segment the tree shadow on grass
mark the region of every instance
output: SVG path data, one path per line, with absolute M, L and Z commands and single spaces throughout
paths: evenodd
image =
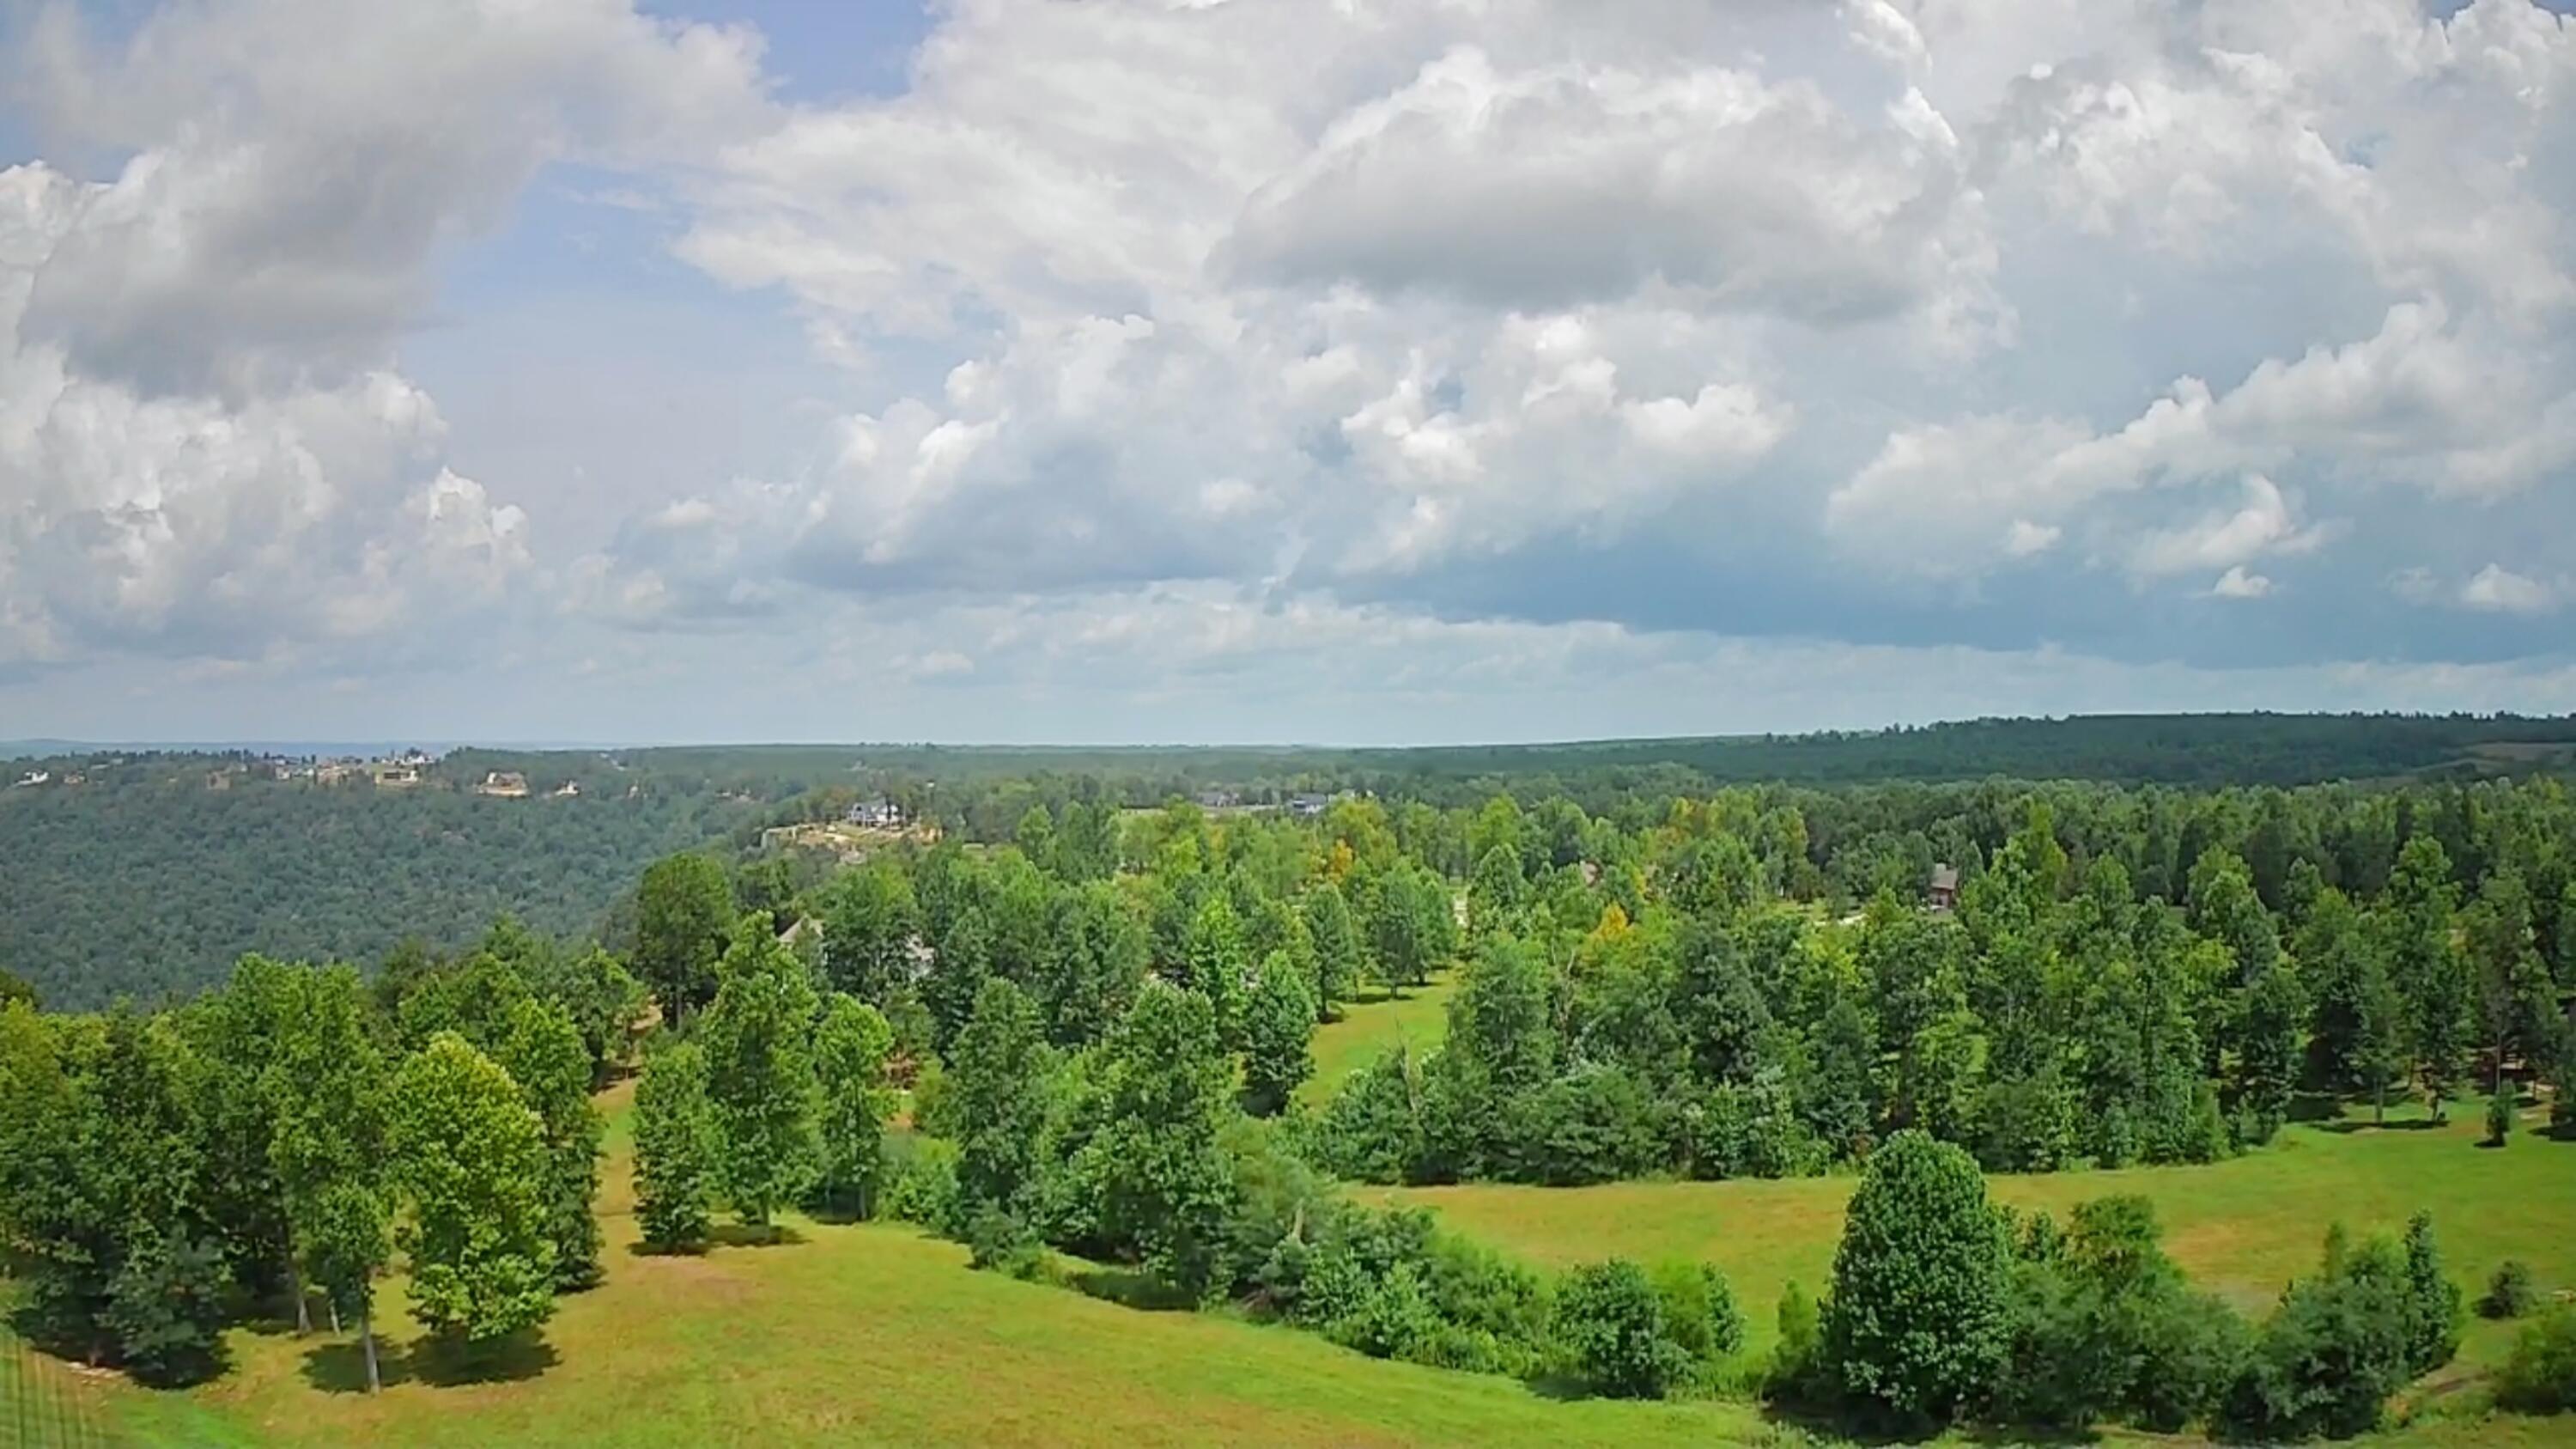
M 1068 1280 L 1072 1286 L 1086 1295 L 1142 1311 L 1189 1311 L 1197 1306 L 1195 1300 L 1185 1291 L 1135 1270 L 1115 1267 L 1088 1267 L 1072 1273 Z
M 710 1230 L 710 1242 L 717 1246 L 755 1248 L 797 1245 L 808 1241 L 803 1234 L 791 1226 L 774 1223 L 766 1226 L 742 1224 L 719 1225 Z
M 326 1393 L 365 1393 L 366 1385 L 363 1351 L 357 1339 L 319 1343 L 304 1354 L 302 1374 L 308 1384 Z M 413 1379 L 409 1356 L 394 1351 L 380 1339 L 377 1345 L 380 1383 L 387 1388 Z
M 536 1329 L 480 1343 L 440 1337 L 424 1337 L 414 1342 L 405 1358 L 411 1376 L 426 1384 L 441 1387 L 523 1381 L 540 1376 L 560 1360 L 556 1351 Z
M 2288 1121 L 2304 1123 L 2330 1123 L 2340 1120 L 2344 1110 L 2342 1101 L 2333 1094 L 2310 1092 L 2297 1094 L 2292 1098 L 2287 1115 Z
M 2364 1117 L 2316 1124 L 2319 1131 L 2344 1135 L 2363 1133 L 2440 1130 L 2449 1127 L 2449 1122 L 2436 1122 L 2420 1116 L 2375 1123 Z

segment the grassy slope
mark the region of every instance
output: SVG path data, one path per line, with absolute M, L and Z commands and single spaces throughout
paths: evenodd
M 612 1112 L 604 1207 L 611 1245 L 609 1282 L 565 1302 L 547 1337 L 557 1361 L 524 1381 L 443 1386 L 401 1381 L 376 1401 L 313 1382 L 345 1383 L 350 1353 L 327 1339 L 237 1333 L 238 1371 L 188 1396 L 94 1387 L 144 1443 L 686 1444 L 756 1434 L 763 1441 L 1053 1443 L 1745 1442 L 1767 1432 L 1747 1405 L 1552 1404 L 1507 1381 L 1372 1362 L 1294 1332 L 1201 1315 L 1149 1314 L 964 1270 L 962 1250 L 895 1228 L 798 1225 L 807 1242 L 675 1260 L 631 1256 L 624 1112 Z M 2576 1287 L 2576 1146 L 2523 1135 L 2504 1151 L 2480 1150 L 2466 1111 L 2449 1127 L 2346 1131 L 2297 1125 L 2268 1151 L 2219 1166 L 1993 1179 L 2000 1200 L 2058 1211 L 2105 1192 L 2142 1191 L 2157 1200 L 2171 1249 L 2198 1281 L 2260 1314 L 2290 1276 L 2312 1270 L 2326 1221 L 2393 1230 L 2419 1205 L 2435 1212 L 2452 1273 L 2472 1295 L 2503 1256 L 2526 1258 L 2548 1288 Z M 1386 1193 L 1437 1207 L 1452 1225 L 1542 1264 L 1609 1256 L 1708 1258 L 1730 1274 L 1760 1346 L 1771 1338 L 1771 1306 L 1786 1280 L 1825 1283 L 1850 1178 L 1768 1183 L 1642 1183 L 1569 1190 L 1483 1185 Z M 1437 1040 L 1445 984 L 1400 1000 L 1365 1003 L 1317 1034 L 1318 1091 L 1395 1039 Z M 2566 1443 L 2568 1422 L 2503 1418 L 2428 1423 L 2396 1440 L 2437 1445 Z M 2512 1329 L 2473 1320 L 2459 1368 L 2438 1378 L 2436 1392 L 2499 1358 Z M 414 1331 L 398 1322 L 391 1333 L 397 1353 Z M 391 1313 L 402 1295 L 389 1283 L 381 1301 Z
M 1763 1432 L 1750 1406 L 1554 1403 L 1511 1381 L 1373 1361 L 1293 1331 L 1205 1315 L 1148 1313 L 966 1270 L 963 1250 L 897 1227 L 794 1224 L 806 1241 L 678 1259 L 633 1256 L 625 1132 L 614 1130 L 602 1204 L 610 1245 L 608 1282 L 562 1302 L 541 1355 L 517 1381 L 431 1385 L 401 1367 L 414 1328 L 391 1324 L 390 1388 L 374 1400 L 354 1391 L 355 1347 L 324 1335 L 236 1332 L 234 1373 L 186 1396 L 93 1386 L 146 1443 L 511 1445 L 696 1445 L 712 1443 L 1287 1444 L 1742 1442 Z M 403 1299 L 398 1282 L 379 1297 L 389 1315 Z

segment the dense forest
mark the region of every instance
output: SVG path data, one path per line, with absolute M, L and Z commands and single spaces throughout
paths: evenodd
M 1863 733 L 1400 750 L 1276 748 L 992 749 L 911 745 L 664 748 L 614 752 L 455 751 L 407 789 L 271 779 L 265 761 L 240 755 L 62 753 L 19 761 L 16 779 L 44 773 L 47 783 L 0 790 L 0 964 L 66 1007 L 183 996 L 220 980 L 234 958 L 254 949 L 313 959 L 372 960 L 401 938 L 452 950 L 503 911 L 557 935 L 608 934 L 641 865 L 668 850 L 709 843 L 747 851 L 768 824 L 831 818 L 863 796 L 888 795 L 953 839 L 1006 842 L 1031 806 L 1149 808 L 1181 795 L 1272 805 L 1300 794 L 1365 793 L 1394 807 L 1469 807 L 1504 789 L 1532 802 L 1560 796 L 1592 815 L 1636 823 L 1665 800 L 1740 782 L 1815 787 L 1799 797 L 1814 881 L 1789 887 L 1867 895 L 1856 882 L 1876 870 L 1911 891 L 1936 856 L 1963 856 L 1966 841 L 1934 834 L 1936 808 L 1899 795 L 1884 821 L 1839 797 L 1868 784 L 2058 779 L 2204 787 L 2420 781 L 2566 771 L 2576 760 L 2576 721 L 2544 718 L 2247 714 L 1982 721 Z M 2173 896 L 2197 841 L 2153 843 L 2132 867 L 2147 895 Z M 471 791 L 495 771 L 523 775 L 531 797 L 490 800 Z M 2247 856 L 2271 902 L 2283 881 L 2260 849 Z M 1462 879 L 1474 863 L 1435 841 L 1436 869 Z M 1975 827 L 1990 850 L 2001 828 L 1990 818 Z
M 1176 802 L 1131 810 L 1102 782 L 1049 778 L 1001 839 L 891 838 L 860 863 L 796 852 L 674 852 L 643 870 L 610 948 L 500 923 L 458 952 L 397 947 L 375 973 L 246 958 L 221 989 L 161 1012 L 71 1015 L 0 1004 L 0 1222 L 33 1340 L 159 1381 L 220 1373 L 224 1326 L 248 1314 L 323 1311 L 368 1336 L 376 1278 L 400 1263 L 427 1352 L 459 1356 L 541 1332 L 555 1301 L 605 1272 L 594 1207 L 603 1127 L 588 1092 L 641 1057 L 634 1126 L 637 1219 L 648 1251 L 701 1252 L 718 1230 L 778 1241 L 781 1213 L 903 1218 L 959 1240 L 976 1267 L 1057 1282 L 1072 1264 L 1114 1265 L 1130 1302 L 1234 1306 L 1369 1354 L 1619 1396 L 1750 1393 L 1860 1431 L 1914 1433 L 1957 1422 L 2066 1431 L 2109 1422 L 2267 1441 L 2367 1431 L 2398 1390 L 2452 1358 L 2465 1306 L 2421 1214 L 2403 1238 L 2325 1236 L 2319 1266 L 2258 1320 L 2187 1285 L 2143 1199 L 2094 1198 L 2064 1223 L 1991 1205 L 1983 1171 L 2052 1172 L 2264 1154 L 2291 1117 L 2480 1102 L 2495 1146 L 2537 1102 L 2561 1135 L 2576 1127 L 2576 803 L 2554 778 L 2203 791 L 2079 782 L 1730 787 L 1588 809 L 1568 795 L 1494 793 L 1458 807 L 1346 794 L 1309 812 Z M 1366 1205 L 1342 1183 L 1775 1177 L 1858 1173 L 1830 1283 L 1783 1298 L 1774 1353 L 1742 1360 L 1744 1309 L 1714 1266 L 1600 1262 L 1543 1274 L 1443 1230 L 1426 1212 Z M 1365 987 L 1399 991 L 1450 985 L 1442 1044 L 1393 1050 L 1301 1107 L 1315 1030 Z M 2566 1312 L 2540 1319 L 2503 1380 L 2518 1403 L 2564 1402 Z
M 471 942 L 496 915 L 509 912 L 552 934 L 592 935 L 647 861 L 721 834 L 753 808 L 704 793 L 650 791 L 633 798 L 604 790 L 576 798 L 492 799 L 433 783 L 398 791 L 357 783 L 326 788 L 241 774 L 212 789 L 207 780 L 223 762 L 203 757 L 160 757 L 121 769 L 89 767 L 81 785 L 0 790 L 0 964 L 64 1007 L 97 1007 L 120 995 L 146 1001 L 190 994 L 222 979 L 236 957 L 257 949 L 299 959 L 372 961 L 406 937 L 447 949 Z

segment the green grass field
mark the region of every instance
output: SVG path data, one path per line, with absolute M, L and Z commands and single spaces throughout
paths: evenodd
M 963 1249 L 894 1225 L 835 1226 L 792 1220 L 800 1241 L 676 1259 L 633 1255 L 623 1092 L 612 1100 L 611 1158 L 601 1200 L 610 1247 L 607 1283 L 563 1300 L 539 1350 L 502 1362 L 489 1382 L 431 1381 L 408 1362 L 415 1328 L 399 1316 L 400 1282 L 379 1289 L 387 1324 L 387 1391 L 373 1399 L 358 1390 L 355 1344 L 324 1334 L 237 1330 L 232 1373 L 190 1393 L 152 1393 L 112 1381 L 80 1385 L 80 1406 L 112 1415 L 133 1442 L 179 1445 L 445 1445 L 966 1444 L 995 1445 L 1728 1443 L 1756 1441 L 1768 1432 L 1751 1405 L 1552 1402 L 1514 1381 L 1370 1360 L 1303 1333 L 1214 1315 L 1140 1312 L 1069 1291 L 968 1271 Z
M 1445 1035 L 1445 1010 L 1456 985 L 1453 976 L 1436 976 L 1429 985 L 1394 996 L 1375 993 L 1345 1006 L 1342 1018 L 1318 1027 L 1311 1046 L 1316 1069 L 1298 1093 L 1298 1101 L 1321 1107 L 1351 1073 L 1370 1065 L 1385 1049 L 1408 1041 L 1420 1048 L 1435 1045 Z
M 2338 1218 L 2354 1233 L 2400 1232 L 2413 1210 L 2431 1210 L 2449 1272 L 2473 1301 L 2498 1263 L 2511 1256 L 2529 1262 L 2546 1291 L 2576 1289 L 2576 1145 L 2525 1133 L 2501 1150 L 2480 1147 L 2484 1127 L 2459 1111 L 2439 1129 L 2413 1114 L 2373 1129 L 2364 1117 L 2328 1124 L 2293 1124 L 2268 1149 L 2214 1165 L 1989 1178 L 1996 1200 L 2065 1217 L 2078 1202 L 2115 1193 L 2141 1193 L 2156 1202 L 2168 1250 L 2194 1280 L 2254 1316 L 2268 1311 L 2288 1279 L 2315 1271 L 2326 1226 Z M 1377 1191 L 1385 1199 L 1433 1206 L 1450 1226 L 1537 1263 L 1559 1265 L 1608 1257 L 1705 1259 L 1722 1267 L 1752 1319 L 1756 1341 L 1768 1341 L 1771 1309 L 1789 1280 L 1817 1291 L 1827 1284 L 1852 1176 L 1780 1181 L 1620 1183 L 1572 1190 L 1489 1184 Z M 2512 1326 L 2473 1319 L 2461 1355 L 2462 1370 L 2481 1369 L 2502 1357 Z
M 22 1402 L 37 1384 L 51 1424 L 102 1424 L 106 1442 L 150 1445 L 989 1444 L 1746 1444 L 1793 1438 L 1742 1402 L 1656 1405 L 1552 1401 L 1513 1381 L 1368 1360 L 1308 1335 L 1218 1315 L 1140 1312 L 1070 1292 L 967 1271 L 962 1249 L 897 1226 L 792 1223 L 801 1241 L 674 1259 L 631 1254 L 626 1093 L 613 1094 L 602 1205 L 610 1248 L 606 1284 L 562 1301 L 542 1346 L 469 1383 L 414 1363 L 399 1281 L 383 1286 L 389 1389 L 374 1399 L 356 1391 L 355 1345 L 329 1335 L 237 1330 L 232 1373 L 191 1393 L 154 1393 L 43 1361 L 22 1362 L 0 1389 Z M 2289 1277 L 2312 1270 L 2327 1221 L 2339 1216 L 2357 1232 L 2398 1226 L 2419 1205 L 2434 1211 L 2452 1273 L 2472 1297 L 2504 1256 L 2528 1260 L 2547 1290 L 2576 1286 L 2576 1145 L 2522 1135 L 2504 1150 L 2482 1150 L 2466 1111 L 2449 1126 L 2298 1125 L 2260 1154 L 2213 1166 L 1993 1179 L 1999 1200 L 2058 1211 L 2107 1192 L 2143 1192 L 2158 1202 L 2171 1252 L 2198 1281 L 2259 1315 Z M 1772 1338 L 1772 1306 L 1787 1280 L 1824 1285 L 1852 1178 L 1781 1182 L 1644 1183 L 1564 1190 L 1495 1185 L 1367 1192 L 1436 1208 L 1451 1226 L 1543 1265 L 1628 1256 L 1708 1259 L 1724 1268 L 1748 1314 L 1757 1350 Z M 2576 1422 L 2461 1416 L 2467 1387 L 2502 1355 L 2512 1328 L 2473 1320 L 2460 1362 L 2419 1392 L 2425 1417 L 2384 1443 L 2536 1446 L 2576 1442 Z M 1447 986 L 1361 1005 L 1317 1035 L 1318 1092 L 1394 1040 L 1436 1041 Z

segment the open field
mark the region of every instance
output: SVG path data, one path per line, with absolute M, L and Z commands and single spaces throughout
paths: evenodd
M 516 1444 L 885 1443 L 1069 1444 L 1761 1443 L 1779 1435 L 1752 1404 L 1555 1403 L 1512 1381 L 1368 1360 L 1303 1334 L 1217 1315 L 1149 1313 L 964 1269 L 964 1250 L 901 1227 L 792 1223 L 801 1241 L 672 1260 L 632 1254 L 627 1088 L 612 1093 L 602 1209 L 611 1248 L 607 1283 L 563 1301 L 542 1345 L 472 1382 L 412 1362 L 399 1280 L 383 1286 L 389 1389 L 374 1400 L 356 1391 L 355 1345 L 328 1335 L 237 1330 L 232 1373 L 191 1393 L 152 1393 L 40 1360 L 21 1364 L 0 1394 L 42 1394 L 48 1423 L 100 1425 L 103 1443 L 158 1445 Z M 2134 1190 L 2157 1200 L 2171 1250 L 2196 1280 L 2259 1315 L 2290 1276 L 2312 1270 L 2326 1221 L 2340 1215 L 2356 1232 L 2397 1226 L 2418 1205 L 2434 1211 L 2452 1273 L 2472 1296 L 2503 1256 L 2530 1261 L 2546 1289 L 2576 1287 L 2576 1242 L 2565 1229 L 2576 1190 L 2576 1146 L 2525 1134 L 2503 1151 L 2482 1150 L 2466 1111 L 2438 1130 L 2418 1122 L 2299 1124 L 2268 1151 L 2217 1166 L 1993 1179 L 1998 1199 L 2061 1213 L 2088 1197 Z M 1640 1183 L 1571 1190 L 1494 1186 L 1362 1191 L 1436 1208 L 1451 1226 L 1540 1264 L 1557 1265 L 1609 1256 L 1706 1258 L 1726 1270 L 1747 1312 L 1757 1352 L 1772 1338 L 1771 1307 L 1787 1280 L 1824 1285 L 1852 1178 L 1780 1182 Z M 2512 1328 L 2473 1319 L 2460 1363 L 2429 1386 L 2434 1415 L 2382 1443 L 2535 1446 L 2567 1442 L 2567 1421 L 2441 1417 L 2456 1390 L 2502 1356 Z M 1362 1006 L 1318 1034 L 1319 1086 L 1400 1038 L 1435 1041 L 1446 983 Z
M 2356 1236 L 2379 1229 L 2398 1234 L 2414 1209 L 2431 1210 L 2449 1273 L 2473 1301 L 2500 1260 L 2516 1256 L 2530 1263 L 2545 1291 L 2576 1288 L 2576 1145 L 2525 1132 L 2503 1150 L 2482 1149 L 2480 1114 L 2463 1108 L 2438 1129 L 2414 1112 L 2373 1129 L 2366 1116 L 2325 1124 L 2293 1124 L 2267 1149 L 2215 1165 L 1989 1178 L 1996 1200 L 2065 1217 L 2079 1201 L 2119 1193 L 2144 1194 L 2157 1205 L 2167 1249 L 2193 1279 L 2251 1316 L 2266 1313 L 2288 1279 L 2315 1271 L 2326 1226 L 2339 1217 Z M 1783 1181 L 1625 1183 L 1566 1189 L 1487 1184 L 1374 1191 L 1386 1199 L 1434 1207 L 1448 1225 L 1537 1263 L 1559 1265 L 1608 1257 L 1705 1259 L 1721 1266 L 1747 1310 L 1755 1345 L 1768 1344 L 1773 1304 L 1791 1279 L 1816 1292 L 1827 1284 L 1845 1205 L 1857 1178 L 1847 1176 Z M 2473 1318 L 2453 1377 L 2494 1364 L 2510 1345 L 2513 1326 Z
M 606 1284 L 563 1300 L 540 1349 L 503 1362 L 493 1382 L 429 1382 L 406 1361 L 416 1330 L 399 1316 L 400 1282 L 379 1290 L 388 1330 L 388 1390 L 372 1399 L 358 1391 L 356 1345 L 321 1334 L 300 1341 L 284 1331 L 235 1332 L 233 1373 L 188 1394 L 150 1393 L 114 1382 L 77 1386 L 136 1443 L 183 1445 L 426 1445 L 983 1444 L 1504 1444 L 1745 1442 L 1766 1432 L 1752 1406 L 1550 1402 L 1515 1381 L 1370 1360 L 1305 1334 L 1212 1315 L 1138 1312 L 1073 1292 L 967 1271 L 964 1250 L 898 1226 L 791 1224 L 803 1241 L 770 1247 L 721 1247 L 700 1259 L 635 1256 L 622 1091 L 615 1100 L 602 1208 L 611 1247 Z
M 1350 1074 L 1369 1065 L 1386 1049 L 1408 1040 L 1419 1049 L 1436 1045 L 1445 1034 L 1445 1010 L 1456 985 L 1453 976 L 1438 975 L 1425 987 L 1407 990 L 1400 997 L 1374 993 L 1346 1005 L 1341 1019 L 1319 1026 L 1312 1041 L 1315 1071 L 1299 1091 L 1298 1100 L 1317 1107 L 1328 1100 Z

